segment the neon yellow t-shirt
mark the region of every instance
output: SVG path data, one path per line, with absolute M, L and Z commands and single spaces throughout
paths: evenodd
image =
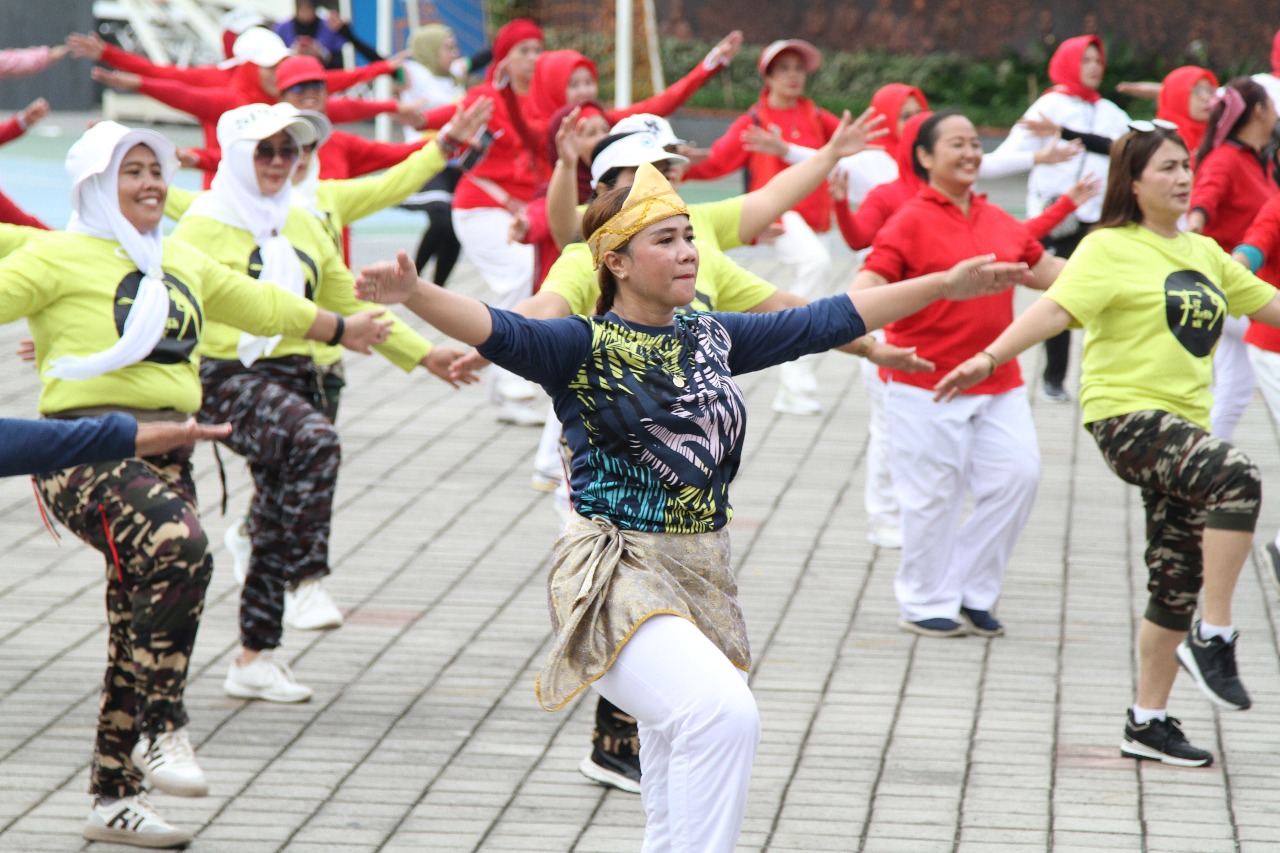
M 366 309 L 384 307 L 356 299 L 353 288 L 354 280 L 333 243 L 318 220 L 309 213 L 295 209 L 290 211 L 283 232 L 298 253 L 303 271 L 307 297 L 326 309 L 347 315 Z M 173 236 L 203 248 L 211 258 L 231 269 L 254 276 L 261 272 L 258 250 L 250 233 L 204 216 L 184 215 Z M 407 373 L 411 371 L 431 350 L 432 345 L 388 312 L 394 320 L 387 341 L 375 349 Z M 220 323 L 210 323 L 201 342 L 201 353 L 204 357 L 229 360 L 238 358 L 236 348 L 240 338 L 240 331 Z M 311 341 L 296 337 L 287 337 L 278 344 L 269 357 L 276 358 L 292 355 L 314 357 L 316 348 Z
M 164 240 L 162 264 L 170 302 L 167 330 L 148 358 L 88 380 L 59 380 L 43 375 L 48 362 L 65 355 L 86 356 L 108 349 L 118 341 L 142 275 L 114 241 L 66 232 L 44 232 L 0 262 L 0 324 L 26 317 L 36 348 L 36 358 L 43 384 L 38 410 L 45 414 L 90 407 L 114 406 L 195 413 L 202 402 L 196 348 L 211 325 L 227 323 L 254 334 L 301 336 L 315 322 L 316 306 L 276 288 L 264 288 L 252 279 L 229 270 L 187 244 L 171 237 Z
M 1154 410 L 1172 413 L 1208 430 L 1211 406 L 1212 356 L 1222 332 L 1225 315 L 1240 316 L 1256 312 L 1274 296 L 1276 290 L 1236 262 L 1210 238 L 1186 232 L 1170 240 L 1136 224 L 1098 230 L 1085 237 L 1044 297 L 1054 300 L 1074 317 L 1072 327 L 1085 329 L 1081 397 L 1084 424 L 1139 411 Z
M 741 245 L 738 233 L 744 196 L 739 196 L 722 202 L 690 205 L 690 220 L 699 254 L 699 267 L 695 283 L 695 297 L 691 305 L 695 310 L 712 311 L 745 312 L 776 293 L 776 287 L 738 265 L 724 254 L 721 248 L 733 248 Z M 599 295 L 598 276 L 592 265 L 591 255 L 586 243 L 574 243 L 565 247 L 560 256 L 550 269 L 541 289 L 558 295 L 568 303 L 571 314 L 593 316 Z

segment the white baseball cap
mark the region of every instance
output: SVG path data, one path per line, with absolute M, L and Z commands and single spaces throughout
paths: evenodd
M 591 165 L 592 187 L 596 185 L 604 174 L 614 168 L 637 167 L 645 163 L 655 163 L 667 160 L 674 160 L 687 163 L 689 158 L 667 151 L 657 135 L 645 131 L 639 131 L 620 136 L 606 137 L 614 140 L 596 154 Z
M 73 185 L 73 197 L 82 183 L 92 176 L 103 173 L 109 168 L 116 150 L 122 146 L 130 148 L 138 144 L 146 144 L 153 152 L 159 161 L 165 183 L 169 183 L 178 167 L 175 147 L 169 139 L 152 130 L 130 128 L 113 121 L 100 121 L 88 129 L 70 148 L 66 157 L 65 166 Z
M 224 69 L 235 67 L 247 63 L 252 63 L 262 67 L 273 67 L 292 53 L 278 34 L 261 26 L 251 26 L 237 37 L 232 47 L 232 58 L 219 64 L 218 67 Z
M 242 140 L 257 141 L 268 138 L 281 131 L 287 131 L 299 145 L 308 145 L 319 140 L 317 124 L 290 104 L 278 103 L 273 105 L 252 104 L 229 110 L 218 119 L 216 134 L 219 146 L 229 150 L 233 143 Z
M 663 146 L 683 144 L 687 141 L 676 136 L 670 123 L 665 117 L 646 113 L 638 113 L 623 118 L 614 125 L 610 132 L 612 134 L 621 134 L 635 132 L 647 132 L 657 137 Z
M 812 44 L 802 39 L 786 39 L 775 41 L 766 46 L 761 52 L 758 64 L 758 71 L 762 76 L 766 74 L 769 66 L 778 55 L 784 51 L 791 50 L 799 54 L 804 64 L 805 73 L 811 73 L 817 70 L 821 63 L 821 52 Z

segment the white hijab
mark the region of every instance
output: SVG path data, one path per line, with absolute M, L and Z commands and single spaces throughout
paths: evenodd
M 298 296 L 305 296 L 305 282 L 301 261 L 283 232 L 290 208 L 292 171 L 281 189 L 273 195 L 264 195 L 259 186 L 254 165 L 255 150 L 260 140 L 241 137 L 223 148 L 221 161 L 209 191 L 198 197 L 188 210 L 187 215 L 204 216 L 250 233 L 260 250 L 262 265 L 261 279 Z M 282 339 L 282 335 L 263 337 L 242 333 L 236 352 L 246 366 L 271 353 Z M 291 127 L 285 127 L 295 145 L 300 144 Z
M 171 179 L 177 164 L 173 144 L 153 131 L 131 129 L 110 121 L 102 121 L 91 128 L 69 149 L 66 166 L 73 183 L 71 203 L 73 211 L 67 231 L 119 242 L 121 252 L 144 274 L 118 341 L 106 350 L 86 356 L 64 356 L 54 360 L 45 372 L 49 377 L 67 380 L 89 379 L 133 364 L 148 356 L 164 335 L 169 314 L 170 301 L 162 270 L 162 236 L 158 227 L 145 233 L 139 232 L 120 212 L 118 194 L 118 173 L 123 158 L 135 145 L 143 144 L 151 149 L 159 161 L 165 183 Z

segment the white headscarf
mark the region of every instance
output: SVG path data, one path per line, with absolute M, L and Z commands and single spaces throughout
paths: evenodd
M 73 183 L 71 203 L 73 212 L 66 230 L 118 242 L 123 253 L 144 274 L 118 341 L 108 349 L 85 357 L 64 356 L 54 360 L 45 372 L 47 376 L 67 380 L 89 379 L 135 363 L 148 356 L 164 335 L 169 314 L 170 301 L 162 270 L 162 237 L 158 227 L 145 233 L 139 232 L 120 212 L 118 193 L 118 175 L 121 161 L 135 145 L 144 144 L 153 151 L 160 164 L 164 181 L 168 183 L 177 167 L 174 145 L 153 131 L 131 129 L 111 121 L 102 121 L 89 130 L 69 149 L 66 166 Z
M 315 139 L 313 125 L 298 116 L 298 111 L 288 104 L 265 105 L 255 104 L 229 111 L 219 120 L 218 136 L 223 155 L 209 191 L 198 197 L 186 215 L 204 216 L 250 233 L 260 251 L 262 266 L 260 278 L 298 296 L 305 296 L 305 282 L 301 263 L 294 248 L 283 233 L 290 208 L 292 170 L 279 192 L 266 196 L 259 187 L 254 164 L 255 152 L 258 142 L 284 130 L 296 145 L 308 144 Z M 270 354 L 282 340 L 282 336 L 261 337 L 243 333 L 236 350 L 245 366 Z

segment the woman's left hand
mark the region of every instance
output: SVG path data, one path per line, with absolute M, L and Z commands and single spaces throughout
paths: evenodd
M 483 127 L 491 118 L 495 104 L 492 99 L 486 96 L 481 96 L 465 108 L 461 106 L 450 121 L 445 129 L 450 137 L 465 144 L 470 144 Z
M 417 271 L 405 252 L 400 251 L 395 262 L 388 261 L 380 262 L 362 267 L 355 281 L 355 290 L 358 297 L 363 300 L 383 304 L 394 304 L 404 302 L 411 297 L 418 285 L 419 279 Z
M 380 319 L 386 312 L 386 308 L 381 309 L 371 309 L 350 315 L 345 318 L 345 329 L 340 344 L 347 349 L 369 355 L 372 347 L 386 341 L 392 323 L 391 319 Z
M 825 147 L 835 152 L 838 159 L 855 154 L 867 148 L 870 143 L 888 134 L 888 128 L 882 126 L 886 120 L 885 116 L 869 107 L 856 120 L 852 120 L 849 112 L 845 111 L 838 126 Z
M 984 355 L 975 355 L 963 362 L 941 379 L 934 387 L 934 402 L 949 402 L 959 394 L 990 377 L 994 372 L 992 360 Z
M 995 255 L 990 254 L 967 259 L 956 264 L 947 273 L 944 297 L 955 301 L 994 294 L 1005 290 L 1017 284 L 1031 284 L 1033 275 L 1027 264 L 1020 262 L 997 262 Z
M 727 66 L 737 54 L 743 42 L 743 35 L 741 31 L 735 30 L 730 33 L 715 46 L 706 56 L 703 61 L 703 66 L 708 69 L 721 65 Z
M 875 340 L 866 353 L 866 359 L 877 366 L 909 373 L 916 372 L 929 372 L 936 369 L 936 365 L 932 362 L 918 356 L 916 347 L 904 348 Z

